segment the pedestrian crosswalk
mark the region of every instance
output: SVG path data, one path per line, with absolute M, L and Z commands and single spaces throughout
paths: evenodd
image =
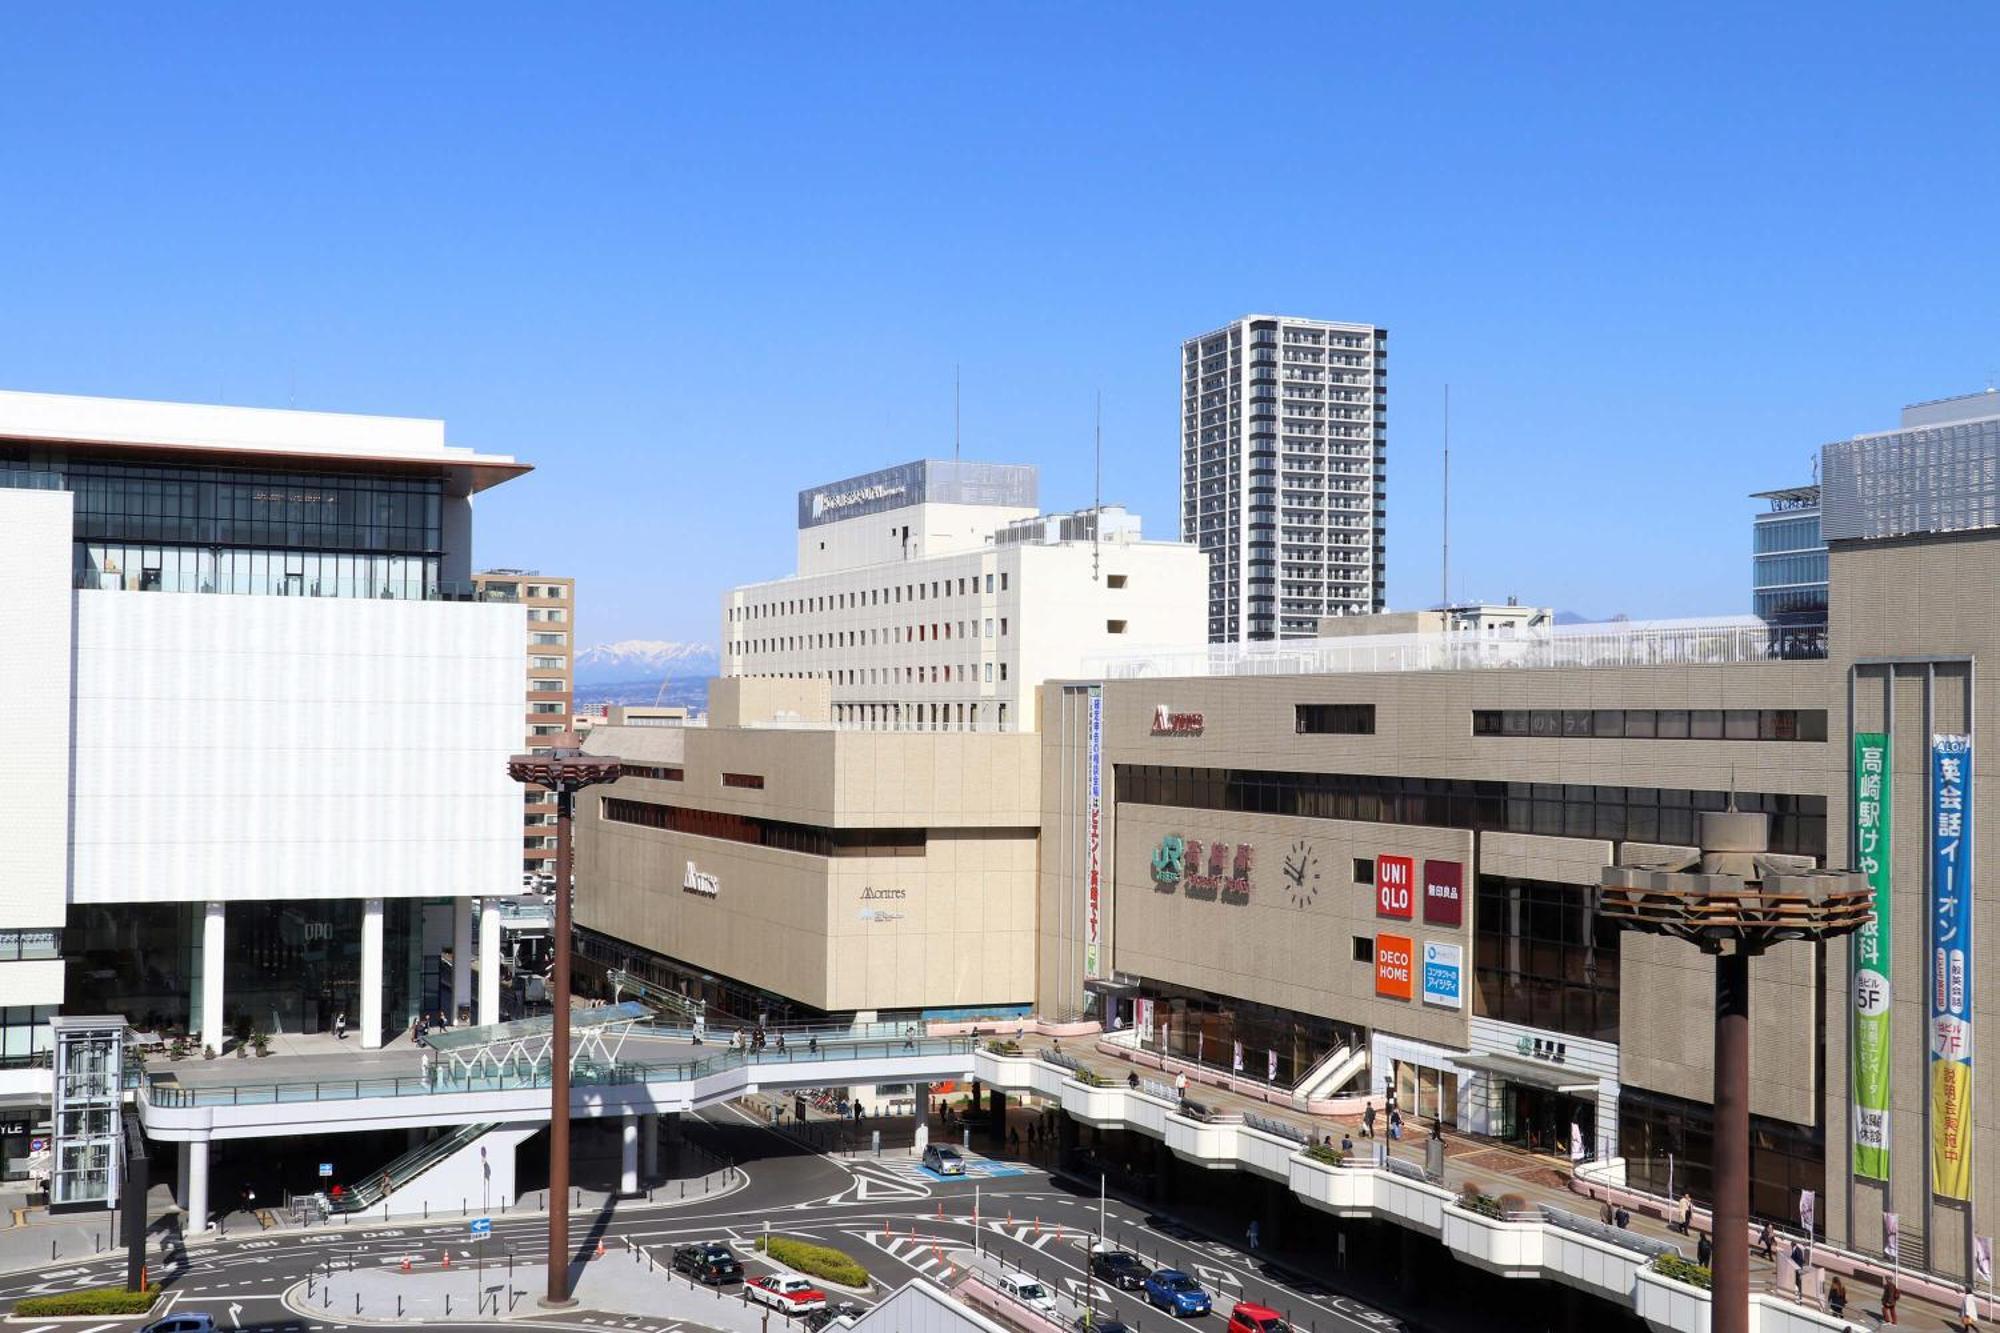
M 1028 1174 L 1028 1168 L 963 1152 L 961 1158 L 965 1169 L 963 1175 L 944 1176 L 924 1166 L 919 1159 L 888 1157 L 869 1161 L 867 1166 L 899 1178 L 928 1184 L 947 1183 L 960 1180 L 1009 1178 Z

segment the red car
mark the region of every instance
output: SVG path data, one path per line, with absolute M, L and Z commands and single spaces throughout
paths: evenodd
M 1247 1301 L 1238 1303 L 1233 1307 L 1227 1326 L 1227 1333 L 1291 1333 L 1279 1311 L 1264 1305 Z
M 808 1279 L 794 1274 L 761 1276 L 746 1284 L 745 1291 L 749 1299 L 795 1315 L 826 1308 L 827 1296 L 823 1291 L 811 1285 Z

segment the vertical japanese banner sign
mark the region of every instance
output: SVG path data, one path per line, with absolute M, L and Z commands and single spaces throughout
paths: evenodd
M 1889 1179 L 1889 1079 L 1891 891 L 1890 848 L 1890 776 L 1887 762 L 1888 736 L 1865 731 L 1854 736 L 1853 797 L 1855 824 L 1854 863 L 1866 877 L 1873 895 L 1874 918 L 1857 932 L 1853 946 L 1853 1173 L 1858 1177 L 1884 1181 Z
M 1932 884 L 1929 994 L 1932 1151 L 1932 1190 L 1937 1197 L 1969 1201 L 1972 1140 L 1972 1109 L 1973 924 L 1971 891 L 1972 847 L 1972 756 L 1969 736 L 1939 735 L 1933 737 L 1931 819 Z
M 1087 801 L 1084 969 L 1086 978 L 1100 977 L 1102 836 L 1102 730 L 1103 698 L 1100 690 L 1093 688 L 1089 695 L 1087 735 Z

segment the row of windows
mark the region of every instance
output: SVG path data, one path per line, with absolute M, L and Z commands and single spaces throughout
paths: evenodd
M 680 767 L 621 763 L 621 776 L 664 781 L 684 781 L 684 770 Z
M 982 625 L 980 620 L 895 626 L 734 641 L 734 652 L 784 652 L 951 640 L 978 637 L 990 640 L 997 636 L 1006 638 L 1010 631 L 1009 617 L 986 617 Z
M 442 479 L 299 471 L 252 471 L 215 467 L 153 467 L 61 456 L 50 460 L 74 496 L 76 539 L 375 552 L 435 553 L 441 550 Z
M 1819 518 L 1816 514 L 1807 516 L 1756 522 L 1753 527 L 1753 552 L 1757 554 L 1811 550 L 1825 546 Z
M 954 595 L 954 584 L 957 596 L 978 595 L 981 576 L 951 578 L 752 604 L 730 608 L 728 619 L 732 622 L 754 620 L 786 615 L 853 609 L 863 606 L 897 604 L 945 598 Z M 985 593 L 990 594 L 996 591 L 996 574 L 988 573 L 983 576 Z M 997 590 L 1004 593 L 1009 587 L 1009 573 L 997 574 Z
M 1373 735 L 1375 731 L 1375 706 L 1371 704 L 1295 704 L 1295 730 L 1297 734 Z
M 826 857 L 923 855 L 926 844 L 925 829 L 835 829 L 605 796 L 602 801 L 602 817 L 608 821 Z
M 1826 848 L 1826 800 L 1825 796 L 1565 784 L 1120 764 L 1114 769 L 1119 801 L 1183 808 L 1600 839 L 1694 845 L 1696 813 L 1725 811 L 1733 798 L 1738 810 L 1771 814 L 1771 850 L 1824 859 Z
M 1827 738 L 1827 712 L 1822 709 L 1630 709 L 1567 710 L 1539 709 L 1531 710 L 1475 710 L 1471 716 L 1474 736 L 1526 736 L 1560 738 L 1625 738 L 1824 742 Z
M 1004 701 L 992 706 L 996 711 L 982 715 L 980 703 L 868 703 L 836 704 L 833 709 L 835 722 L 870 730 L 1008 730 L 1008 707 Z
M 76 543 L 73 549 L 73 584 L 82 589 L 415 600 L 432 598 L 439 592 L 438 556 L 339 554 L 295 550 L 126 545 L 94 541 Z
M 1753 587 L 1764 587 L 1827 582 L 1829 578 L 1828 567 L 1828 555 L 1824 552 L 1813 553 L 1757 556 L 1753 558 Z

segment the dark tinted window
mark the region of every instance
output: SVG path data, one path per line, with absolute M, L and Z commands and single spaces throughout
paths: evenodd
M 1295 730 L 1297 734 L 1323 734 L 1372 735 L 1375 730 L 1375 709 L 1373 704 L 1295 704 Z

